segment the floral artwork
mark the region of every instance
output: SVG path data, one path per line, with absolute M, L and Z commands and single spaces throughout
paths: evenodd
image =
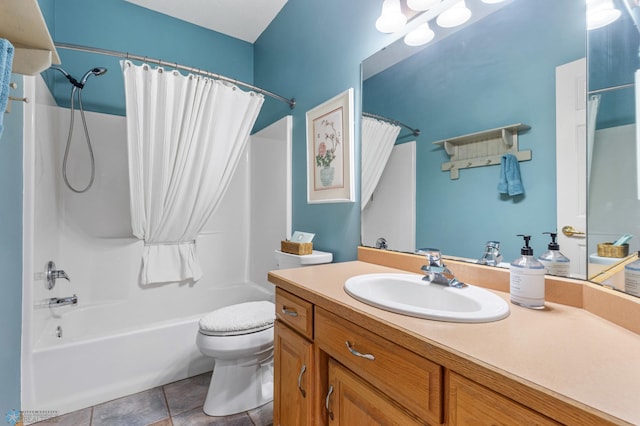
M 314 120 L 314 139 L 316 169 L 314 175 L 314 189 L 319 190 L 340 187 L 344 184 L 342 165 L 343 164 L 342 143 L 342 107 L 318 119 Z
M 308 203 L 343 202 L 355 202 L 354 192 L 353 159 L 353 120 L 352 115 L 353 89 L 350 89 L 307 112 L 307 154 L 308 160 L 307 172 Z

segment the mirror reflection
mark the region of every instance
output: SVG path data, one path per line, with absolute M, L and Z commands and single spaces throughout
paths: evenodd
M 373 247 L 383 237 L 389 249 L 411 252 L 420 247 L 434 247 L 446 254 L 476 260 L 481 259 L 488 241 L 498 241 L 504 261 L 509 262 L 519 256 L 522 240 L 517 234 L 529 234 L 536 257 L 546 251 L 551 239 L 543 232 L 554 232 L 558 227 L 556 220 L 556 67 L 585 57 L 585 1 L 579 0 L 558 2 L 554 0 L 528 1 L 515 0 L 478 21 L 427 45 L 399 63 L 380 66 L 380 57 L 404 41 L 400 41 L 363 62 L 362 110 L 398 121 L 421 131 L 418 137 L 405 128 L 401 129 L 389 161 L 378 185 L 362 211 L 362 243 Z M 436 142 L 518 124 L 525 126 L 517 131 L 518 151 L 531 151 L 531 160 L 517 161 L 523 193 L 511 195 L 498 190 L 504 168 L 498 162 L 460 170 L 457 180 L 441 165 L 453 160 L 443 145 Z M 585 241 L 582 236 L 573 243 L 585 255 Z M 363 119 L 363 157 L 366 149 L 365 124 Z M 561 241 L 561 250 L 568 256 L 569 247 Z M 480 1 L 466 1 L 469 8 Z M 586 266 L 583 260 L 571 264 Z M 492 149 L 492 143 L 484 144 Z
M 624 290 L 624 279 L 623 266 L 637 258 L 637 251 L 640 247 L 640 195 L 638 183 L 638 139 L 636 135 L 636 73 L 640 66 L 638 51 L 640 44 L 639 22 L 640 12 L 637 1 L 626 0 L 614 3 L 621 13 L 619 18 L 605 26 L 588 31 L 588 85 L 589 89 L 588 138 L 589 156 L 587 169 L 589 197 L 588 208 L 589 232 L 588 246 L 590 279 Z

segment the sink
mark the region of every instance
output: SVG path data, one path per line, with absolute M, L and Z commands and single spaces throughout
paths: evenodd
M 470 323 L 476 323 L 496 321 L 506 317 L 510 314 L 509 304 L 499 296 L 485 289 L 471 285 L 460 288 L 449 287 L 424 281 L 421 275 L 384 273 L 360 275 L 350 278 L 345 282 L 344 289 L 349 295 L 362 302 L 389 311 L 410 316 L 440 321 Z

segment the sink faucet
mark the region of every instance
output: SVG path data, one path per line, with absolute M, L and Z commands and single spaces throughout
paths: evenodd
M 425 274 L 424 280 L 429 282 L 435 284 L 458 288 L 461 288 L 467 285 L 455 278 L 454 274 L 446 267 L 442 261 L 441 254 L 438 249 L 428 248 L 418 249 L 417 253 L 425 254 L 428 264 L 422 266 L 421 269 Z
M 49 307 L 57 307 L 69 305 L 77 305 L 78 301 L 78 297 L 74 294 L 73 296 L 69 297 L 55 298 L 57 297 L 51 298 L 49 300 Z
M 478 263 L 493 266 L 497 266 L 501 262 L 503 258 L 499 251 L 500 245 L 500 241 L 489 241 L 486 243 L 485 250 L 483 256 L 479 259 Z

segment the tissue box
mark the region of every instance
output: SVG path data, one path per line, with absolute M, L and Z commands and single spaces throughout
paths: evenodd
M 604 257 L 617 258 L 622 258 L 628 256 L 629 252 L 629 244 L 620 245 L 615 247 L 612 243 L 602 243 L 597 245 L 597 252 L 598 256 Z
M 312 242 L 304 243 L 293 242 L 285 240 L 281 240 L 281 251 L 286 253 L 298 255 L 305 255 L 312 254 L 313 250 L 313 246 Z

